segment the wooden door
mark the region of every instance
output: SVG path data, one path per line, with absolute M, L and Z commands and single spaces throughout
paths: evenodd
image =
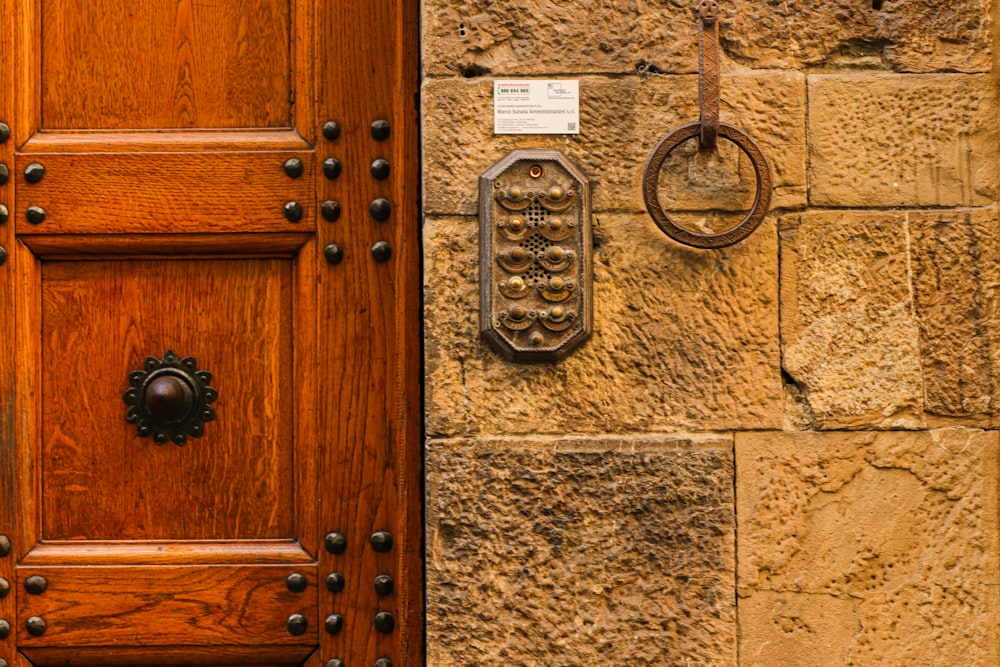
M 402 0 L 0 0 L 0 312 L 0 665 L 415 665 L 421 663 L 421 573 L 419 551 L 419 303 L 417 230 L 416 3 Z

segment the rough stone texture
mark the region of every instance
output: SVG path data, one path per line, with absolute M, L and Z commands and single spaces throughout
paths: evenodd
M 998 541 L 999 433 L 955 428 L 916 433 L 802 434 L 736 434 L 740 661 L 744 667 L 839 665 L 955 665 L 989 667 L 1000 664 L 997 612 L 1000 593 L 1000 545 Z
M 697 77 L 660 76 L 620 79 L 585 77 L 581 80 L 581 134 L 545 136 L 493 135 L 492 81 L 426 80 L 423 86 L 424 130 L 424 204 L 427 214 L 474 215 L 477 211 L 479 175 L 514 148 L 556 148 L 563 152 L 594 179 L 593 196 L 595 210 L 646 211 L 641 186 L 645 164 L 656 144 L 673 130 L 698 118 Z M 722 121 L 736 125 L 756 141 L 772 163 L 775 190 L 772 207 L 795 207 L 805 205 L 805 79 L 798 73 L 772 72 L 723 76 Z M 724 160 L 697 160 L 679 157 L 673 171 L 690 171 L 684 178 L 663 177 L 663 205 L 672 210 L 747 209 L 746 195 L 754 186 L 754 175 L 747 160 L 736 161 L 736 151 L 728 141 L 721 141 Z M 679 156 L 695 147 L 693 140 L 674 152 Z
M 427 609 L 428 666 L 443 667 L 533 665 L 564 667 L 605 664 L 637 666 L 694 665 L 736 665 L 732 439 L 719 436 L 651 437 L 637 439 L 467 440 L 430 441 L 427 445 Z
M 914 206 L 975 206 L 991 204 L 997 197 L 998 170 L 997 108 L 994 84 L 989 76 L 948 74 L 917 76 L 882 74 L 809 75 L 809 118 L 808 122 L 810 203 L 819 206 L 859 207 Z
M 1000 233 L 996 208 L 926 211 L 857 211 L 813 212 L 786 216 L 781 219 L 782 257 L 781 329 L 784 371 L 795 384 L 787 388 L 791 428 L 916 428 L 952 424 L 994 426 L 1000 413 L 1000 331 L 993 323 L 1000 304 Z
M 542 74 L 553 72 L 592 73 L 664 72 L 685 73 L 697 70 L 696 0 L 542 0 L 528 4 L 511 0 L 428 0 L 424 2 L 424 66 L 428 76 Z M 721 3 L 720 33 L 724 50 L 732 57 L 755 68 L 819 66 L 876 68 L 915 72 L 951 71 L 988 72 L 992 58 L 991 14 L 989 0 L 957 0 L 945 4 L 937 0 L 836 0 L 819 3 L 795 3 L 784 0 L 735 0 Z
M 920 331 L 913 307 L 905 212 L 885 211 L 837 211 L 790 215 L 782 218 L 781 307 L 782 364 L 785 371 L 798 386 L 817 428 L 915 428 L 923 424 Z
M 782 395 L 777 334 L 777 248 L 774 222 L 768 220 L 745 242 L 725 250 L 707 252 L 688 249 L 669 241 L 646 216 L 600 215 L 595 217 L 595 324 L 593 337 L 556 365 L 509 364 L 478 339 L 478 222 L 470 218 L 432 218 L 425 221 L 425 381 L 427 435 L 601 433 L 781 428 Z

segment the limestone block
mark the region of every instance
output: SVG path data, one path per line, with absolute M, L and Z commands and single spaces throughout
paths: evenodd
M 531 665 L 559 667 L 606 664 L 637 666 L 690 665 L 735 666 L 735 624 L 732 438 L 717 436 L 649 436 L 640 438 L 486 439 L 431 440 L 427 444 L 427 618 L 428 664 L 440 667 Z
M 944 4 L 938 0 L 864 0 L 836 0 L 821 2 L 790 3 L 784 0 L 736 0 L 722 3 L 723 16 L 720 31 L 727 53 L 755 67 L 789 67 L 820 66 L 876 68 L 910 72 L 956 71 L 963 72 L 989 72 L 992 60 L 992 22 L 990 0 L 958 0 Z
M 1000 551 L 998 543 L 999 434 L 993 431 L 953 428 L 920 432 L 844 433 L 765 433 L 736 435 L 739 617 L 742 666 L 787 667 L 826 665 L 963 665 L 985 667 L 1000 664 Z
M 581 77 L 581 135 L 493 135 L 492 81 L 428 80 L 423 84 L 424 160 L 424 208 L 429 214 L 474 215 L 478 209 L 477 176 L 514 148 L 559 148 L 594 180 L 594 210 L 645 211 L 641 187 L 644 166 L 655 145 L 671 131 L 698 118 L 697 77 L 667 76 L 648 78 Z M 771 207 L 793 207 L 805 205 L 805 78 L 799 73 L 769 72 L 723 76 L 722 120 L 743 129 L 757 142 L 772 164 L 775 189 Z M 720 141 L 722 159 L 691 159 L 696 145 L 692 140 L 674 152 L 679 158 L 663 171 L 663 205 L 671 210 L 748 210 L 748 195 L 754 186 L 754 175 L 746 159 L 738 160 L 737 150 L 727 141 Z
M 530 3 L 500 0 L 485 3 L 474 0 L 425 0 L 423 7 L 424 67 L 430 76 L 524 75 L 560 72 L 621 73 L 639 71 L 685 73 L 697 70 L 696 0 L 617 0 L 611 3 L 594 0 L 546 0 Z M 989 0 L 957 0 L 945 4 L 935 0 L 864 0 L 835 0 L 819 3 L 791 3 L 784 0 L 736 0 L 722 3 L 720 29 L 723 48 L 732 57 L 754 68 L 800 68 L 806 66 L 860 67 L 917 72 L 951 71 L 988 72 L 992 61 L 991 10 Z
M 594 336 L 557 364 L 531 365 L 508 363 L 479 340 L 478 331 L 478 222 L 473 218 L 428 218 L 424 226 L 425 304 L 425 379 L 426 427 L 428 435 L 593 433 L 655 431 L 701 431 L 781 428 L 782 400 L 777 333 L 777 250 L 774 220 L 766 221 L 753 235 L 739 245 L 721 251 L 695 251 L 669 241 L 645 215 L 600 215 L 594 219 L 595 253 Z
M 995 321 L 1000 301 L 1000 238 L 996 208 L 974 210 L 909 212 L 908 217 L 912 262 L 914 299 L 918 316 L 926 413 L 947 418 L 966 417 L 989 424 L 988 416 L 996 416 L 1000 411 L 1000 333 Z
M 997 109 L 995 87 L 989 76 L 949 74 L 918 76 L 882 74 L 809 75 L 809 106 L 810 204 L 821 206 L 858 207 L 919 206 L 987 206 L 997 198 L 998 171 Z
M 920 331 L 910 291 L 910 272 L 904 212 L 880 211 L 831 211 L 788 215 L 781 219 L 782 263 L 782 353 L 784 370 L 799 387 L 817 428 L 917 428 L 923 424 Z

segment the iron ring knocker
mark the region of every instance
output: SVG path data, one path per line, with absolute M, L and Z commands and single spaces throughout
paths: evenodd
M 663 139 L 655 148 L 647 162 L 644 173 L 643 186 L 644 197 L 648 212 L 659 228 L 677 242 L 696 248 L 713 249 L 731 246 L 743 240 L 755 231 L 768 212 L 772 190 L 771 172 L 768 160 L 756 143 L 744 132 L 732 125 L 724 123 L 718 125 L 718 136 L 733 142 L 750 160 L 756 174 L 756 188 L 754 201 L 748 213 L 737 225 L 720 233 L 710 234 L 695 232 L 681 226 L 672 220 L 660 203 L 658 196 L 659 176 L 664 161 L 677 147 L 686 141 L 699 138 L 702 131 L 702 122 L 695 122 L 679 128 Z

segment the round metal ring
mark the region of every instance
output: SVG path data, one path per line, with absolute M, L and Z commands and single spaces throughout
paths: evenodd
M 664 210 L 659 201 L 658 192 L 660 171 L 665 160 L 679 145 L 691 139 L 696 139 L 700 136 L 701 122 L 695 122 L 679 128 L 667 136 L 656 146 L 646 164 L 643 180 L 643 194 L 649 214 L 661 230 L 677 242 L 696 248 L 709 249 L 728 247 L 743 240 L 756 230 L 766 215 L 769 208 L 772 191 L 772 184 L 770 166 L 763 152 L 749 136 L 733 125 L 719 123 L 718 136 L 735 143 L 751 162 L 756 173 L 756 190 L 753 204 L 746 216 L 736 225 L 720 233 L 706 234 L 692 231 L 675 223 Z

